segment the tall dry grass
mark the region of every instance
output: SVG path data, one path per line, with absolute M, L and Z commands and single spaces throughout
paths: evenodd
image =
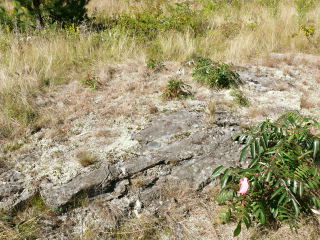
M 253 61 L 257 58 L 266 56 L 273 52 L 299 52 L 319 54 L 320 48 L 320 23 L 319 19 L 320 1 L 314 1 L 312 8 L 302 10 L 298 8 L 296 2 L 305 0 L 280 0 L 278 6 L 270 5 L 270 0 L 243 1 L 245 0 L 234 1 L 242 4 L 230 4 L 226 3 L 215 6 L 209 5 L 214 1 L 198 0 L 191 3 L 193 8 L 201 12 L 200 16 L 203 23 L 204 33 L 196 36 L 190 30 L 180 31 L 168 31 L 164 34 L 159 34 L 155 39 L 148 41 L 130 35 L 122 30 L 106 30 L 98 32 L 88 30 L 84 27 L 61 29 L 48 28 L 41 31 L 21 34 L 13 30 L 9 32 L 2 30 L 0 36 L 0 138 L 11 135 L 37 121 L 40 115 L 36 102 L 36 96 L 43 91 L 50 91 L 57 84 L 80 79 L 85 71 L 102 62 L 120 62 L 149 56 L 151 52 L 163 60 L 178 61 L 185 61 L 196 55 L 237 64 Z M 125 13 L 131 16 L 153 6 L 163 6 L 174 1 L 164 0 L 151 1 L 147 0 L 136 1 L 92 0 L 88 6 L 90 15 L 96 17 L 97 21 L 104 22 L 114 15 Z

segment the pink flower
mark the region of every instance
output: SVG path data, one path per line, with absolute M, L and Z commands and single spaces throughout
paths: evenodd
M 240 181 L 240 190 L 238 192 L 239 194 L 243 195 L 247 193 L 249 188 L 248 178 L 244 177 L 245 178 L 241 178 Z

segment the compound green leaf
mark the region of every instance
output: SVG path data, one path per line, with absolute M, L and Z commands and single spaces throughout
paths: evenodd
M 240 156 L 240 161 L 239 159 L 240 162 L 243 161 L 243 160 L 247 153 L 249 148 L 249 145 L 248 145 L 242 149 Z
M 234 231 L 233 236 L 235 237 L 239 235 L 241 231 L 241 221 L 240 221 L 237 226 L 235 230 Z
M 225 167 L 221 165 L 222 166 L 217 167 L 213 172 L 211 177 L 212 179 L 216 179 L 220 174 L 221 170 Z
M 285 188 L 282 186 L 280 187 L 272 194 L 270 199 L 272 199 L 278 195 L 280 195 L 278 194 L 282 192 L 281 191 Z

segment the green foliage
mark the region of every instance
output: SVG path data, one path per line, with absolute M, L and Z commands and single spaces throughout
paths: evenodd
M 241 230 L 241 224 L 243 224 L 248 228 L 255 222 L 261 224 L 266 224 L 276 221 L 283 221 L 295 226 L 296 220 L 303 214 L 311 214 L 313 209 L 320 209 L 319 187 L 320 183 L 320 177 L 318 165 L 320 160 L 320 153 L 319 148 L 320 136 L 311 135 L 310 128 L 316 128 L 320 129 L 320 124 L 314 120 L 307 118 L 295 113 L 287 113 L 274 122 L 268 120 L 248 130 L 237 135 L 233 138 L 240 143 L 245 144 L 240 155 L 240 163 L 250 155 L 250 162 L 247 168 L 237 167 L 224 168 L 223 166 L 218 167 L 213 173 L 213 179 L 220 178 L 221 191 L 217 199 L 220 203 L 224 203 L 228 206 L 231 213 L 230 217 L 238 221 L 238 225 L 233 235 L 238 235 Z M 247 193 L 240 195 L 238 192 L 240 179 L 245 177 L 249 179 L 249 188 Z
M 315 33 L 315 26 L 313 25 L 302 25 L 300 28 L 301 30 L 307 38 L 312 37 Z
M 240 0 L 221 0 L 217 1 L 209 0 L 202 0 L 203 4 L 203 10 L 202 8 L 204 14 L 209 14 L 212 12 L 217 12 L 222 11 L 228 7 L 226 6 L 233 6 L 239 8 L 242 6 L 242 1 Z
M 100 79 L 99 77 L 95 75 L 94 71 L 91 71 L 87 73 L 85 78 L 82 80 L 82 84 L 88 87 L 93 90 L 97 90 L 101 85 Z
M 3 25 L 8 25 L 12 22 L 11 21 L 8 15 L 5 10 L 1 5 L 0 8 L 0 24 Z
M 110 19 L 110 21 L 106 26 L 113 29 L 118 29 L 123 32 L 125 32 L 131 36 L 141 37 L 142 38 L 146 37 L 151 39 L 156 37 L 159 32 L 164 31 L 164 26 L 161 21 L 162 11 L 158 8 L 152 8 L 154 9 L 145 10 L 136 14 L 135 16 L 125 14 L 116 16 L 114 19 Z
M 87 19 L 87 11 L 86 6 L 90 0 L 52 0 L 48 1 L 44 0 L 14 0 L 15 4 L 14 13 L 13 11 L 12 17 L 18 25 L 18 27 L 22 27 L 26 24 L 31 24 L 38 27 L 44 27 L 44 23 L 55 23 L 55 22 L 63 24 L 72 23 L 77 23 Z
M 296 6 L 297 11 L 299 19 L 300 22 L 304 20 L 307 13 L 307 12 L 315 6 L 315 0 L 294 0 L 294 2 Z
M 226 88 L 237 87 L 241 83 L 240 79 L 239 74 L 232 70 L 231 70 L 229 65 L 221 62 L 213 62 L 212 60 L 205 58 L 198 58 L 195 63 L 195 68 L 192 74 L 193 78 L 198 82 L 205 83 L 211 87 L 222 88 Z
M 192 96 L 192 94 L 190 90 L 190 86 L 186 84 L 181 80 L 174 79 L 170 79 L 172 80 L 169 80 L 165 90 L 162 96 L 166 99 L 170 99 L 179 98 L 179 99 L 184 98 L 190 96 Z
M 146 65 L 148 69 L 151 69 L 157 71 L 161 71 L 165 69 L 166 68 L 163 62 L 155 59 L 149 59 L 146 61 Z
M 235 90 L 231 91 L 230 95 L 234 97 L 234 101 L 238 104 L 243 107 L 249 106 L 249 101 L 248 99 L 241 90 L 237 89 L 233 89 Z
M 107 21 L 106 27 L 112 29 L 117 29 L 131 36 L 149 40 L 154 39 L 160 34 L 164 32 L 171 31 L 184 31 L 189 30 L 195 34 L 200 34 L 203 30 L 200 17 L 198 13 L 191 9 L 190 4 L 187 2 L 183 3 L 178 3 L 166 5 L 166 11 L 159 7 L 153 7 L 137 13 L 133 16 L 128 14 L 124 14 L 118 15 L 112 18 Z
M 45 3 L 44 2 L 43 8 L 46 13 L 51 21 L 54 22 L 61 22 L 66 23 L 75 22 L 79 22 L 84 20 L 87 19 L 87 11 L 86 6 L 89 2 L 89 0 L 56 0 L 52 1 L 49 1 Z

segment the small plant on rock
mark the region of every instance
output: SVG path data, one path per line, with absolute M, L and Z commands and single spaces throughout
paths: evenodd
M 302 25 L 300 28 L 300 29 L 307 38 L 309 38 L 313 36 L 314 36 L 315 32 L 316 29 L 314 25 Z
M 93 71 L 87 73 L 85 78 L 82 81 L 83 85 L 84 85 L 90 88 L 90 89 L 97 90 L 101 85 L 100 78 L 98 76 L 97 77 Z
M 165 69 L 166 68 L 163 62 L 160 61 L 155 59 L 149 59 L 146 61 L 146 65 L 148 69 L 151 69 L 159 72 Z
M 228 221 L 232 219 L 239 222 L 233 234 L 236 236 L 241 232 L 242 223 L 248 228 L 255 223 L 263 225 L 280 222 L 287 222 L 294 228 L 299 217 L 314 213 L 319 214 L 320 204 L 320 194 L 319 190 L 320 182 L 319 164 L 320 158 L 320 135 L 315 133 L 314 129 L 320 129 L 320 124 L 314 120 L 307 118 L 295 113 L 287 113 L 274 122 L 267 120 L 249 130 L 235 136 L 235 140 L 241 143 L 245 144 L 240 155 L 240 161 L 241 163 L 250 151 L 250 162 L 248 167 L 231 167 L 224 169 L 223 165 L 215 169 L 212 175 L 213 179 L 220 178 L 221 190 L 216 199 L 218 202 L 226 205 L 228 209 L 225 213 L 224 220 Z
M 190 96 L 192 96 L 192 94 L 190 90 L 190 86 L 186 84 L 181 80 L 177 79 L 173 79 L 169 80 L 165 90 L 163 94 L 162 95 L 165 99 L 169 99 L 180 98 L 178 99 L 184 98 Z
M 204 58 L 200 58 L 195 61 L 195 68 L 192 74 L 193 78 L 198 82 L 203 83 L 215 88 L 226 88 L 237 87 L 241 82 L 239 74 L 232 70 L 229 65 L 221 62 L 214 62 L 210 59 Z
M 85 167 L 95 164 L 97 161 L 97 157 L 93 154 L 89 152 L 85 151 L 80 151 L 77 155 L 79 163 L 84 167 Z
M 249 101 L 248 99 L 241 90 L 237 89 L 233 89 L 235 90 L 231 91 L 230 95 L 234 97 L 234 101 L 238 104 L 243 107 L 249 106 Z

